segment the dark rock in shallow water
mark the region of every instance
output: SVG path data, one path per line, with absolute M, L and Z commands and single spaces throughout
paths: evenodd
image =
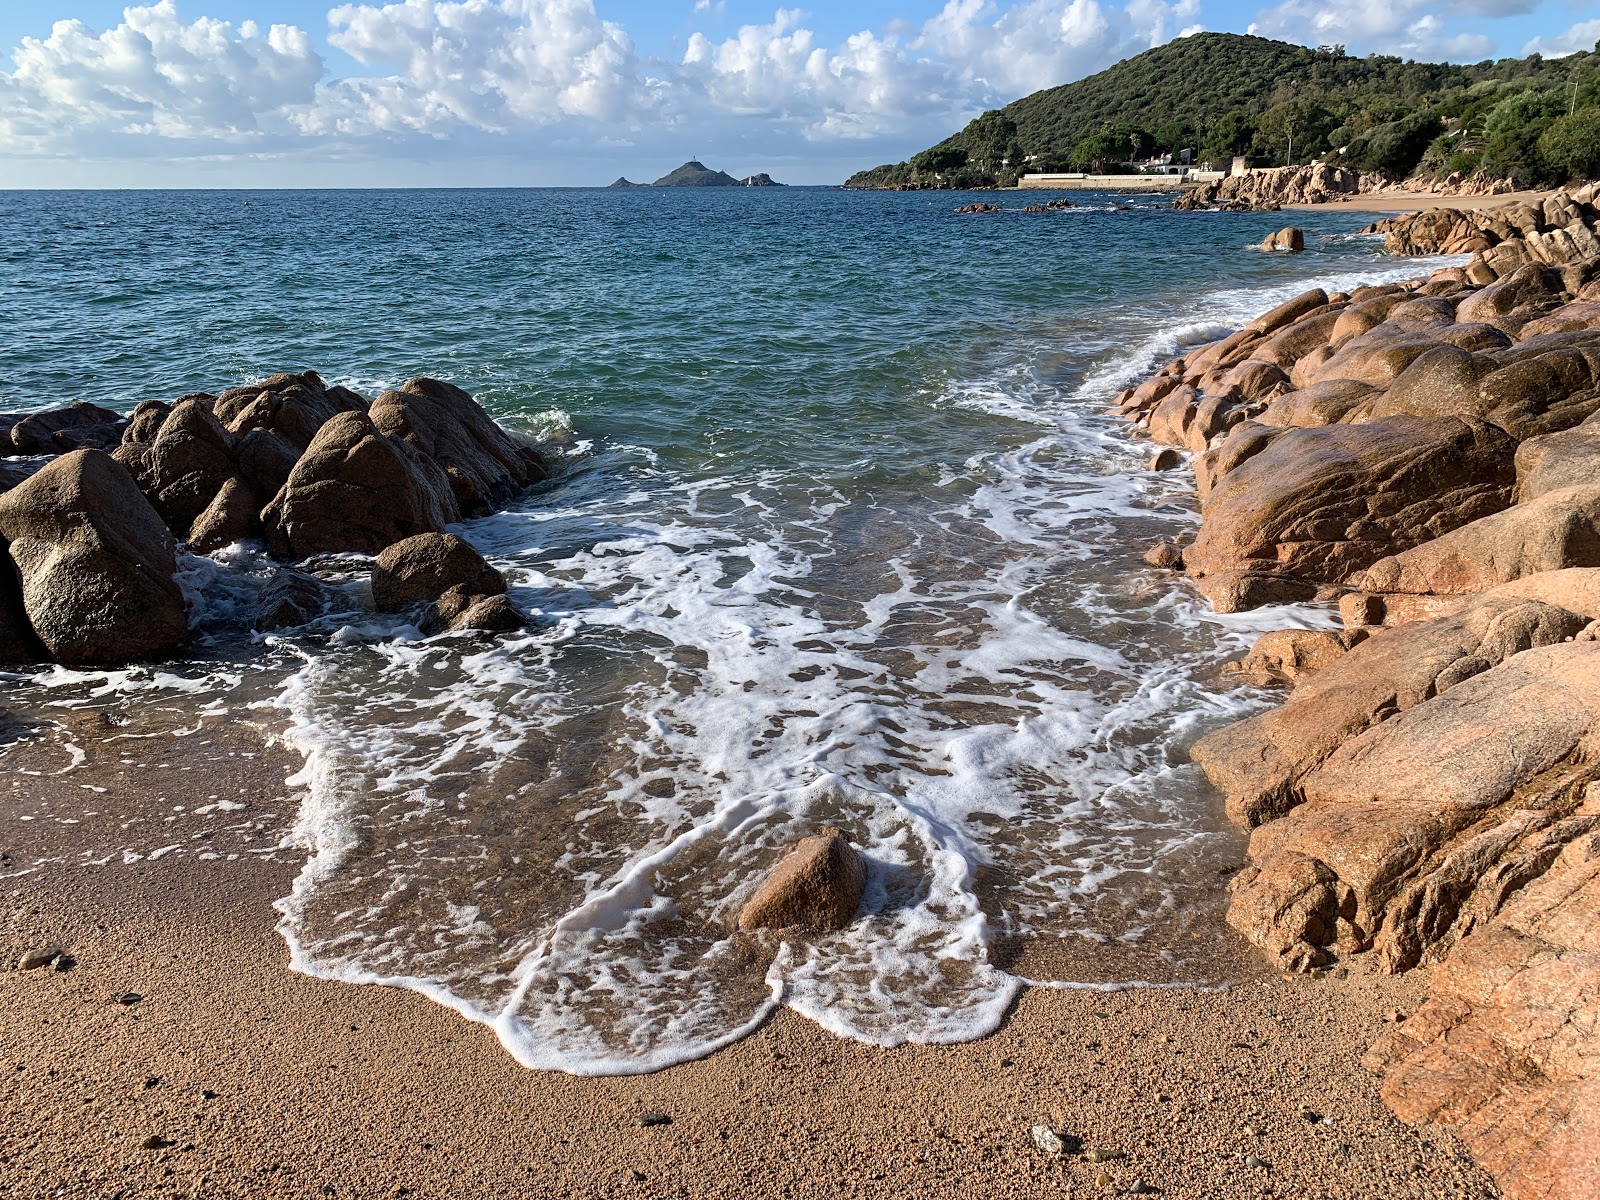
M 458 510 L 465 516 L 490 512 L 525 486 L 546 479 L 547 473 L 536 453 L 520 445 L 461 389 L 431 378 L 416 378 L 380 395 L 369 408 L 372 423 L 380 433 L 405 441 L 445 471 Z
M 635 188 L 644 187 L 648 185 L 635 183 L 629 180 L 625 177 L 620 177 L 609 185 L 610 188 Z
M 526 627 L 527 618 L 504 594 L 472 595 L 453 587 L 431 605 L 421 621 L 422 631 L 432 634 L 444 631 L 474 630 L 493 633 L 512 632 Z
M 461 516 L 444 470 L 403 440 L 383 435 L 365 413 L 345 412 L 332 417 L 322 426 L 280 491 L 261 514 L 269 545 L 276 556 L 295 560 L 315 554 L 343 552 L 376 553 L 416 533 L 439 532 Z
M 80 448 L 109 449 L 120 442 L 125 421 L 120 413 L 81 401 L 65 408 L 20 417 L 10 429 L 10 440 L 15 454 L 40 455 L 66 452 Z
M 21 465 L 0 461 L 0 494 L 19 485 L 31 475 L 32 471 Z
M 400 612 L 417 604 L 437 600 L 453 588 L 469 598 L 501 594 L 506 590 L 505 579 L 471 545 L 455 535 L 446 533 L 424 533 L 397 542 L 378 555 L 371 578 L 373 602 L 381 611 Z
M 195 518 L 187 533 L 188 550 L 196 554 L 209 554 L 235 542 L 260 536 L 262 531 L 259 515 L 262 505 L 259 494 L 238 476 L 229 476 L 208 506 Z
M 274 575 L 260 594 L 254 628 L 260 632 L 268 632 L 305 625 L 327 611 L 328 599 L 324 585 L 313 576 L 290 570 L 283 570 Z
M 25 483 L 0 496 L 0 532 L 20 579 L 23 604 L 33 630 L 56 660 L 72 665 L 116 663 L 164 655 L 183 641 L 188 633 L 186 604 L 177 582 L 173 538 L 125 468 L 101 451 L 81 449 L 49 463 Z

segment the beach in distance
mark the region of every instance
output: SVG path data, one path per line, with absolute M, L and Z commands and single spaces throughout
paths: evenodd
M 1597 378 L 1594 190 L 1471 197 L 1369 194 L 1291 212 L 1174 212 L 1167 196 L 1072 193 L 1070 205 L 1024 212 L 1040 193 L 704 188 L 0 193 L 0 291 L 13 299 L 0 402 L 15 453 L 1 462 L 0 535 L 18 565 L 0 729 L 0 895 L 9 912 L 0 975 L 0 1196 L 195 1197 L 1484 1197 L 1582 1196 L 1585 1074 L 1502 1079 L 1429 1108 L 1416 1097 L 1481 1068 L 1448 1047 L 1509 1044 L 1453 951 L 1510 939 L 1520 897 L 1593 873 L 1592 692 L 1583 669 L 1600 629 L 1585 535 Z M 830 830 L 845 844 L 817 887 L 843 915 L 806 930 L 748 917 L 777 863 Z M 1537 662 L 1517 693 L 1541 730 L 1485 766 L 1470 713 L 1510 703 L 1494 683 Z M 1560 897 L 1512 932 L 1576 963 L 1591 952 Z M 1493 1148 L 1532 1109 L 1578 1151 Z M 137 601 L 99 602 L 106 555 Z M 1389 799 L 1428 816 L 1391 844 Z M 1536 1009 L 1581 1060 L 1580 1021 Z M 1368 220 L 1421 207 L 1450 210 L 1364 232 Z M 1303 251 L 1259 248 L 1293 223 Z M 84 513 L 85 534 L 58 532 L 55 512 Z

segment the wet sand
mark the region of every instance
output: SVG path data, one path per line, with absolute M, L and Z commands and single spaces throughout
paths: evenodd
M 1554 194 L 1554 190 L 1530 190 L 1489 196 L 1451 195 L 1396 190 L 1349 197 L 1339 197 L 1322 204 L 1294 204 L 1282 206 L 1286 210 L 1319 210 L 1335 208 L 1356 212 L 1391 213 L 1436 209 L 1467 211 L 1496 207 L 1512 203 L 1539 203 Z
M 0 970 L 0 1196 L 457 1197 L 984 1197 L 1158 1194 L 1175 1197 L 1493 1197 L 1494 1187 L 1447 1134 L 1406 1128 L 1389 1115 L 1358 1059 L 1393 1011 L 1409 1012 L 1426 990 L 1422 972 L 1398 980 L 1367 973 L 1364 962 L 1318 980 L 1270 974 L 1240 945 L 1228 990 L 1079 991 L 1029 988 L 997 1034 L 964 1046 L 885 1049 L 842 1040 L 785 1010 L 738 1046 L 655 1075 L 591 1080 L 523 1070 L 499 1046 L 492 1033 L 409 991 L 315 980 L 290 972 L 271 906 L 299 870 L 299 853 L 274 849 L 295 815 L 285 778 L 299 763 L 246 727 L 220 727 L 173 738 L 168 731 L 108 727 L 93 718 L 10 746 L 1 760 L 11 798 L 0 809 L 6 966 L 29 949 L 56 944 L 73 956 L 71 969 Z M 1042 1153 L 1029 1134 L 1040 1123 L 1063 1136 L 1064 1153 Z M 140 849 L 86 866 L 109 841 Z

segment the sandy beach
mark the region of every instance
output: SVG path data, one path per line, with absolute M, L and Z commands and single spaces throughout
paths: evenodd
M 1323 204 L 1284 204 L 1284 210 L 1314 211 L 1335 208 L 1356 212 L 1391 213 L 1416 211 L 1426 209 L 1443 209 L 1466 211 L 1493 208 L 1515 203 L 1540 203 L 1554 193 L 1549 190 L 1532 190 L 1494 195 L 1444 195 L 1427 192 L 1414 192 L 1398 190 L 1346 197 L 1337 197 Z
M 23 736 L 3 756 L 18 800 L 0 818 L 10 913 L 3 949 L 11 965 L 28 949 L 57 944 L 71 956 L 71 968 L 0 972 L 5 1122 L 0 1141 L 0 1195 L 115 1197 L 1049 1196 L 1147 1194 L 1187 1197 L 1493 1197 L 1493 1186 L 1448 1134 L 1406 1127 L 1389 1115 L 1358 1058 L 1396 1012 L 1409 1013 L 1427 986 L 1421 972 L 1399 979 L 1369 974 L 1363 962 L 1317 979 L 1270 974 L 1247 949 L 1217 970 L 1233 982 L 1226 990 L 1026 990 L 1001 1031 L 972 1045 L 883 1048 L 842 1040 L 786 1010 L 737 1046 L 652 1076 L 588 1079 L 523 1070 L 487 1030 L 410 991 L 316 980 L 290 971 L 271 902 L 289 889 L 300 856 L 275 848 L 294 816 L 286 777 L 299 763 L 246 727 L 115 727 L 89 716 Z M 106 842 L 180 847 L 163 854 L 80 865 Z M 1062 1153 L 1041 1152 L 1029 1131 L 1041 1123 L 1061 1135 Z

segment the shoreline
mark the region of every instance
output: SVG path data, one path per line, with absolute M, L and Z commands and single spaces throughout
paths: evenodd
M 1392 1013 L 1412 1013 L 1428 988 L 1422 972 L 1389 978 L 1359 960 L 1342 975 L 1284 977 L 1235 937 L 1230 989 L 1148 988 L 1106 992 L 1027 986 L 999 1030 L 972 1044 L 885 1049 L 842 1039 L 785 1009 L 736 1045 L 653 1075 L 589 1079 L 523 1070 L 488 1030 L 411 991 L 314 979 L 290 971 L 270 903 L 287 893 L 302 856 L 271 854 L 267 844 L 292 824 L 282 776 L 299 766 L 266 746 L 224 741 L 203 763 L 237 759 L 228 787 L 252 798 L 234 863 L 174 855 L 83 870 L 58 864 L 12 882 L 13 959 L 38 943 L 60 939 L 77 961 L 71 971 L 8 971 L 0 977 L 11 1121 L 0 1146 L 15 1180 L 1 1195 L 359 1195 L 913 1195 L 921 1197 L 1134 1194 L 1139 1183 L 1166 1196 L 1374 1196 L 1408 1181 L 1425 1196 L 1495 1196 L 1495 1188 L 1450 1134 L 1406 1126 L 1391 1115 L 1360 1059 Z M 119 821 L 152 820 L 149 789 L 96 775 L 33 777 L 33 802 L 80 800 L 83 784 L 111 789 Z M 1039 1151 L 1029 1131 L 1043 1122 L 1068 1140 L 1063 1156 Z M 162 796 L 196 812 L 219 786 L 210 774 L 200 791 Z M 27 843 L 10 812 L 3 819 L 7 846 Z M 1118 1155 L 1091 1162 L 1090 1148 Z M 639 1123 L 658 1111 L 671 1123 Z
M 1367 213 L 1399 213 L 1435 209 L 1458 211 L 1477 211 L 1517 203 L 1540 204 L 1559 189 L 1545 189 L 1488 195 L 1453 195 L 1424 192 L 1390 191 L 1348 196 L 1336 196 L 1316 204 L 1284 204 L 1282 211 L 1323 211 L 1331 209 Z
M 1389 1180 L 1412 1178 L 1430 1195 L 1493 1196 L 1493 1189 L 1449 1136 L 1406 1128 L 1388 1114 L 1358 1059 L 1385 1015 L 1417 1003 L 1420 982 L 1352 971 L 1347 978 L 1282 977 L 1259 964 L 1229 990 L 1025 988 L 1000 1030 L 973 1044 L 886 1049 L 840 1038 L 784 1008 L 749 1037 L 708 1057 L 649 1075 L 587 1079 L 522 1069 L 487 1029 L 402 988 L 325 981 L 290 972 L 271 906 L 299 870 L 299 855 L 253 854 L 232 862 L 178 855 L 83 869 L 58 865 L 9 881 L 14 917 L 7 954 L 53 938 L 75 957 L 73 969 L 0 973 L 7 1124 L 0 1148 L 9 1165 L 0 1195 L 410 1196 L 743 1196 L 762 1194 L 959 1197 L 1123 1193 L 1140 1183 L 1170 1197 L 1371 1196 Z M 279 797 L 291 757 L 235 734 L 209 733 L 210 751 L 236 764 L 228 788 Z M 33 804 L 79 802 L 83 783 L 102 786 L 93 746 L 84 773 L 40 777 Z M 120 822 L 138 817 L 149 796 L 107 791 L 106 812 Z M 1057 1129 L 1073 1152 L 1044 1154 L 1031 1141 L 1035 1123 Z M 247 814 L 271 834 L 294 816 L 265 800 Z M 43 769 L 40 742 L 11 746 L 10 766 Z M 11 812 L 0 827 L 11 846 L 28 840 Z M 200 808 L 180 785 L 163 798 Z

